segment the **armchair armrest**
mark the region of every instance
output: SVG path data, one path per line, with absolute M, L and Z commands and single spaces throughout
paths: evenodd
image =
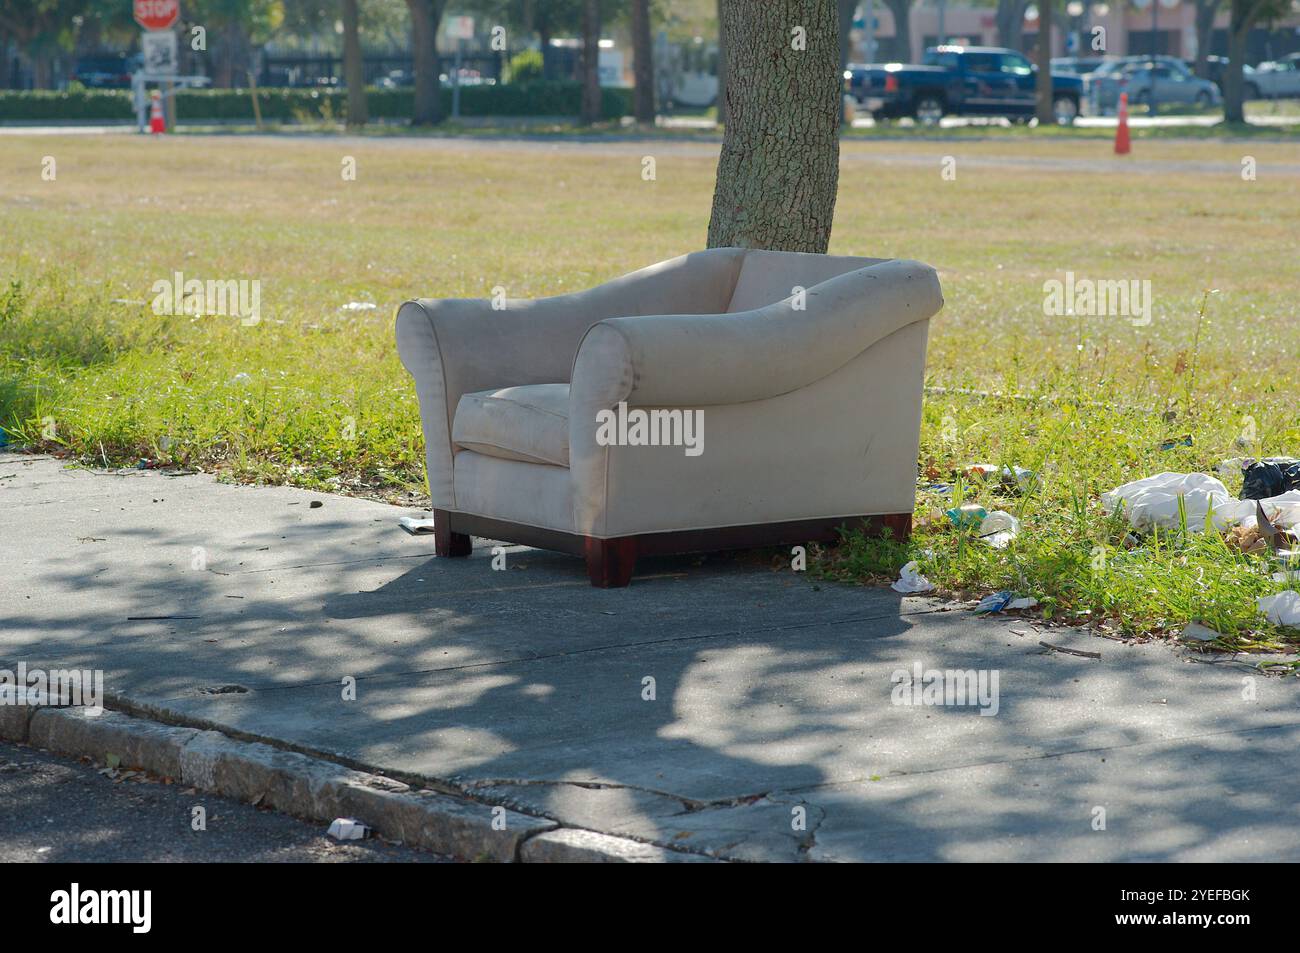
M 436 508 L 454 508 L 451 427 L 456 407 L 463 394 L 506 386 L 568 382 L 576 352 L 585 331 L 598 322 L 613 316 L 716 308 L 720 311 L 733 290 L 743 254 L 740 249 L 719 249 L 690 254 L 625 275 L 588 290 L 536 300 L 511 299 L 500 310 L 484 299 L 423 299 L 408 301 L 399 308 L 395 321 L 400 360 L 415 380 L 426 446 L 429 488 Z
M 806 386 L 834 372 L 880 340 L 913 323 L 929 319 L 942 307 L 943 299 L 935 270 L 911 260 L 890 260 L 838 276 L 807 290 L 804 311 L 795 311 L 793 298 L 749 311 L 730 314 L 662 315 L 611 318 L 591 326 L 581 343 L 572 374 L 573 425 L 586 427 L 591 422 L 586 413 L 624 401 L 637 406 L 699 406 L 741 403 L 778 396 Z

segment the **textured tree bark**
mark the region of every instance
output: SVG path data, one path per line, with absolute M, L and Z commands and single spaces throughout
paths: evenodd
M 632 25 L 635 89 L 634 104 L 634 116 L 638 123 L 651 125 L 655 124 L 655 96 L 654 57 L 650 11 L 650 0 L 632 0 Z
M 1054 0 L 1039 0 L 1038 7 L 1039 11 L 1038 36 L 1036 51 L 1036 60 L 1038 68 L 1036 91 L 1036 115 L 1040 125 L 1055 124 L 1056 120 L 1053 104 L 1051 69 L 1053 14 Z
M 582 68 L 581 122 L 588 124 L 596 123 L 601 117 L 601 95 L 598 70 L 600 27 L 600 0 L 585 0 L 583 12 L 583 43 L 581 60 Z
M 412 125 L 435 125 L 442 120 L 438 63 L 436 48 L 436 33 L 446 0 L 406 0 L 411 15 L 412 33 L 412 49 L 415 80 Z
M 829 243 L 838 182 L 840 106 L 839 45 L 836 5 L 828 0 L 767 0 L 759 5 L 740 0 L 723 0 L 722 11 L 727 54 L 726 110 L 728 119 L 719 161 L 708 238 L 709 248 L 728 246 L 825 253 Z
M 347 125 L 353 127 L 363 126 L 369 121 L 364 81 L 364 69 L 359 32 L 359 17 L 358 0 L 342 0 L 342 20 L 344 31 L 344 75 L 347 91 Z

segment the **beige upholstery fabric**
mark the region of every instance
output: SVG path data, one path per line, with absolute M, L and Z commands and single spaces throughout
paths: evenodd
M 434 507 L 599 537 L 828 517 L 910 512 L 913 507 L 928 319 L 943 305 L 934 269 L 916 262 L 716 248 L 656 265 L 584 292 L 536 301 L 512 301 L 496 312 L 486 302 L 421 300 L 402 305 L 397 318 L 398 353 L 417 384 Z M 597 441 L 597 416 L 622 404 L 631 409 L 669 409 L 701 415 L 702 439 L 699 455 L 688 455 L 681 446 L 605 446 Z M 563 452 L 555 430 L 563 382 L 568 382 L 568 437 Z
M 566 382 L 505 388 L 462 395 L 453 421 L 453 442 L 462 447 L 494 457 L 567 467 L 569 463 L 569 386 Z

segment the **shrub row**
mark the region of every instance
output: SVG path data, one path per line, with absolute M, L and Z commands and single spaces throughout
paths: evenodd
M 87 121 L 128 120 L 133 118 L 130 90 L 74 90 L 66 91 L 0 91 L 0 121 Z M 553 116 L 578 115 L 582 88 L 575 82 L 537 81 L 521 84 L 462 87 L 459 96 L 462 116 Z M 343 117 L 345 110 L 346 92 L 339 90 L 267 88 L 257 92 L 262 119 L 273 121 Z M 251 94 L 248 89 L 208 89 L 179 91 L 177 108 L 180 121 L 215 120 L 252 120 L 254 116 Z M 411 116 L 413 89 L 367 89 L 370 117 L 378 119 L 399 119 Z M 603 89 L 603 112 L 605 119 L 621 117 L 631 112 L 630 89 Z M 451 89 L 441 89 L 444 113 L 451 113 Z

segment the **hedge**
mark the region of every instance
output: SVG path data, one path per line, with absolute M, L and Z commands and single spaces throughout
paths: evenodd
M 82 121 L 133 120 L 130 90 L 78 90 L 74 91 L 0 91 L 0 121 Z M 551 116 L 578 115 L 582 88 L 575 82 L 538 81 L 519 85 L 462 86 L 460 98 L 461 116 Z M 298 119 L 343 118 L 347 94 L 342 90 L 268 88 L 257 90 L 262 119 L 272 121 L 291 121 Z M 247 89 L 203 89 L 177 92 L 179 121 L 226 120 L 254 120 L 251 96 Z M 413 89 L 371 89 L 367 90 L 369 113 L 374 119 L 404 119 L 412 113 Z M 603 116 L 609 120 L 631 112 L 631 90 L 606 88 L 602 90 Z M 451 89 L 441 89 L 444 115 L 451 114 Z

